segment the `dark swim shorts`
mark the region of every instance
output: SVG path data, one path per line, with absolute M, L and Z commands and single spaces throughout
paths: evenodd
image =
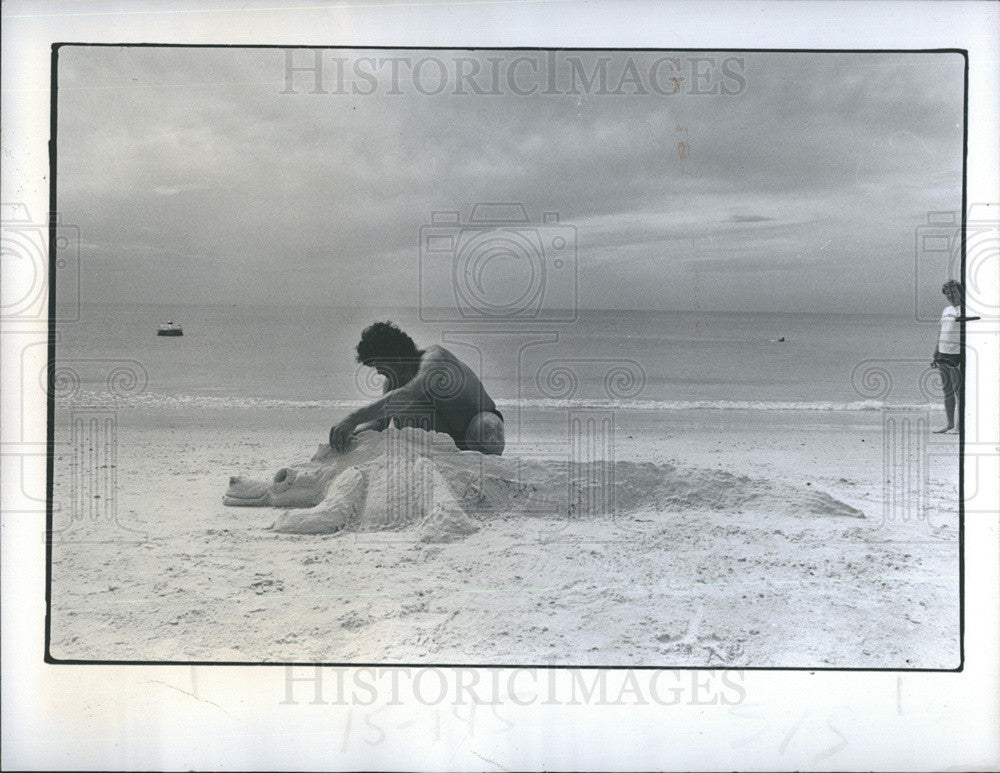
M 469 450 L 469 447 L 465 441 L 464 436 L 458 437 L 452 434 L 451 436 L 459 450 Z M 500 411 L 494 407 L 493 409 L 489 409 L 483 412 L 493 413 L 502 421 L 504 421 L 503 417 Z

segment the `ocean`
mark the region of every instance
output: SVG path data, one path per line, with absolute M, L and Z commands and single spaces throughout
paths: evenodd
M 610 404 L 638 409 L 733 408 L 821 410 L 875 410 L 887 405 L 920 407 L 937 404 L 940 389 L 935 372 L 927 368 L 936 342 L 936 326 L 915 322 L 912 317 L 794 313 L 731 313 L 671 311 L 581 311 L 576 322 L 481 323 L 477 321 L 423 322 L 417 309 L 90 304 L 83 307 L 80 321 L 57 325 L 55 394 L 227 406 L 283 404 L 354 406 L 380 393 L 377 376 L 354 363 L 354 347 L 364 326 L 375 320 L 394 320 L 422 346 L 443 343 L 476 370 L 499 405 L 552 406 L 579 404 Z M 156 327 L 169 320 L 184 325 L 183 337 L 157 337 Z

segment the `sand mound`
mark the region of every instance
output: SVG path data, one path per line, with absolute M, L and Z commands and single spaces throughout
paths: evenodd
M 603 462 L 542 461 L 487 457 L 471 460 L 464 453 L 437 458 L 437 467 L 457 493 L 464 509 L 471 513 L 508 512 L 547 514 L 572 517 L 623 515 L 642 509 L 682 512 L 694 510 L 739 513 L 750 511 L 802 515 L 865 517 L 862 512 L 822 491 L 807 487 L 797 487 L 778 481 L 734 475 L 723 470 L 678 467 L 673 465 L 619 461 Z
M 277 532 L 303 534 L 329 534 L 344 530 L 357 531 L 401 530 L 414 526 L 419 526 L 419 538 L 426 542 L 450 542 L 477 531 L 479 526 L 463 509 L 429 457 L 414 455 L 411 459 L 391 465 L 380 459 L 375 463 L 349 467 L 333 479 L 323 500 L 314 507 L 287 511 L 276 520 L 272 527 Z
M 479 524 L 461 509 L 449 509 L 440 503 L 436 503 L 431 512 L 420 525 L 420 540 L 429 543 L 442 543 L 451 542 L 473 533 L 479 530 Z
M 287 533 L 325 534 L 343 531 L 401 530 L 416 526 L 422 541 L 442 542 L 460 538 L 479 529 L 477 519 L 499 514 L 520 514 L 570 518 L 625 516 L 641 510 L 777 513 L 792 515 L 864 517 L 862 512 L 822 491 L 761 478 L 739 476 L 723 471 L 651 463 L 522 459 L 515 456 L 498 457 L 458 451 L 447 436 L 410 428 L 364 433 L 345 454 L 336 454 L 323 445 L 310 462 L 280 469 L 269 484 L 233 477 L 224 499 L 226 505 L 292 508 L 275 520 L 274 530 Z

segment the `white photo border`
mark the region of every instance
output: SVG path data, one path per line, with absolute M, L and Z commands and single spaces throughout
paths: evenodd
M 1000 680 L 998 588 L 998 475 L 987 475 L 966 507 L 978 515 L 965 521 L 965 664 L 961 673 L 746 671 L 739 680 L 747 700 L 616 706 L 502 702 L 501 706 L 424 705 L 412 694 L 394 705 L 378 696 L 369 706 L 314 702 L 308 667 L 294 670 L 267 667 L 54 665 L 43 663 L 47 565 L 37 517 L 18 511 L 19 486 L 3 485 L 3 765 L 9 768 L 308 769 L 764 769 L 994 769 L 1000 762 L 998 691 Z M 995 4 L 949 2 L 946 15 L 937 4 L 914 2 L 674 2 L 270 3 L 197 0 L 183 3 L 24 0 L 3 4 L 3 201 L 24 201 L 32 212 L 49 212 L 49 71 L 53 43 L 152 43 L 205 45 L 638 48 L 679 49 L 962 49 L 969 52 L 967 202 L 998 202 L 998 16 Z M 4 451 L 45 454 L 47 412 L 45 394 L 17 394 L 18 368 L 27 345 L 46 340 L 47 328 L 20 328 L 3 324 L 3 416 L 25 409 L 25 424 L 13 438 L 10 420 L 3 423 Z M 999 367 L 995 348 L 982 347 L 975 389 L 988 413 L 977 417 L 977 464 L 997 471 Z M 42 371 L 46 347 L 34 346 L 31 353 Z M 998 284 L 996 264 L 981 279 Z M 4 483 L 15 472 L 4 453 Z M 996 321 L 976 332 L 988 341 Z

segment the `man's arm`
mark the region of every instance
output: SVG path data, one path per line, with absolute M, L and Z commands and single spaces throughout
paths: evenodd
M 420 372 L 415 378 L 403 386 L 388 392 L 368 405 L 358 409 L 347 416 L 339 423 L 350 427 L 351 432 L 360 425 L 371 422 L 391 419 L 395 412 L 405 409 L 422 400 L 423 396 L 423 391 L 420 385 Z
M 389 417 L 384 417 L 361 423 L 354 429 L 352 434 L 356 435 L 364 431 L 371 430 L 380 432 L 387 428 L 391 420 Z M 391 390 L 389 381 L 385 380 L 382 391 L 383 395 Z
M 416 402 L 414 392 L 408 384 L 403 387 L 389 392 L 372 403 L 353 412 L 331 428 L 329 442 L 333 450 L 342 451 L 346 449 L 352 435 L 361 428 L 367 429 L 374 428 L 384 429 L 395 413 Z
M 427 361 L 422 361 L 417 374 L 411 381 L 401 387 L 387 392 L 381 397 L 369 404 L 351 413 L 330 430 L 330 445 L 334 450 L 341 451 L 346 450 L 350 437 L 362 427 L 385 429 L 395 414 L 404 412 L 415 405 L 426 405 L 426 400 L 424 394 L 423 385 L 427 370 Z

